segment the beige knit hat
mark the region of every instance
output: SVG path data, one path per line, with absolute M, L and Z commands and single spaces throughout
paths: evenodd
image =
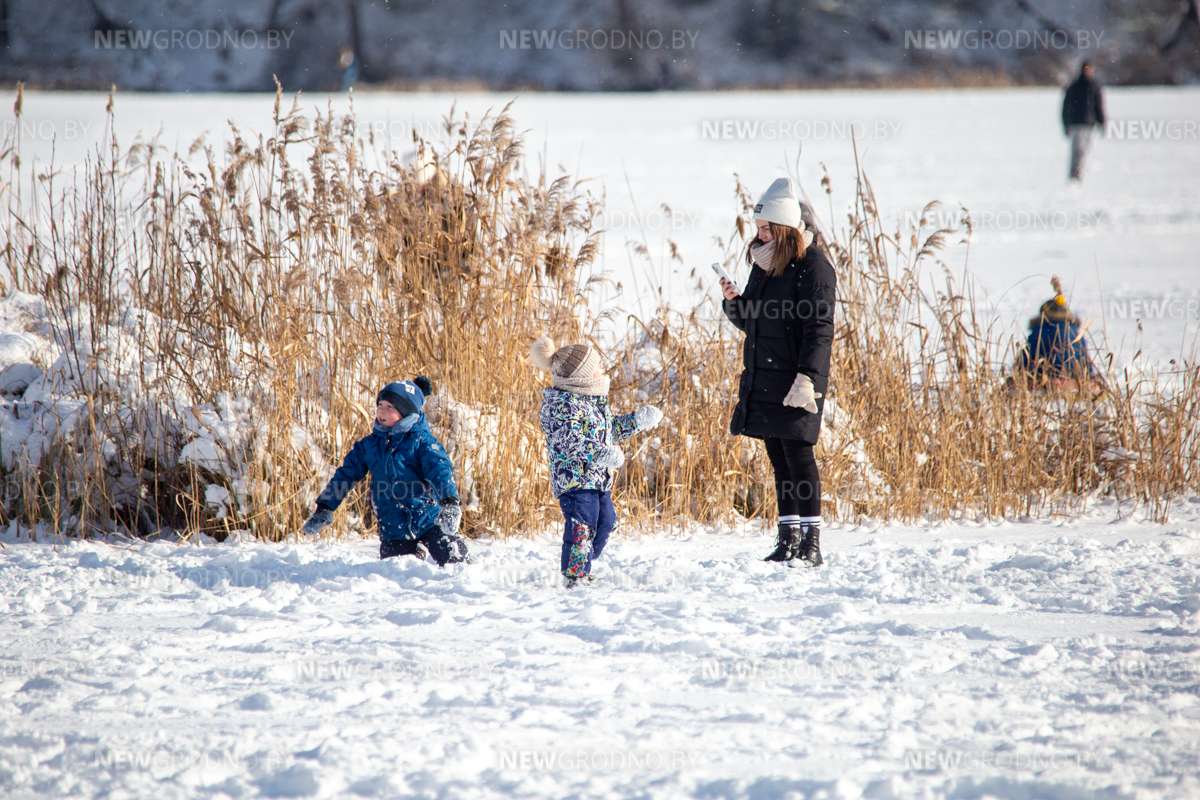
M 531 359 L 538 368 L 550 371 L 553 376 L 568 378 L 590 378 L 600 364 L 600 353 L 588 344 L 571 344 L 555 349 L 555 345 L 548 335 L 542 334 L 531 347 Z

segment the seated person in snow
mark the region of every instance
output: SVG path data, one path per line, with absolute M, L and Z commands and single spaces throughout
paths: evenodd
M 432 394 L 432 383 L 420 375 L 413 380 L 389 383 L 377 396 L 377 414 L 373 432 L 356 443 L 317 500 L 316 509 L 302 527 L 304 534 L 315 534 L 331 523 L 333 514 L 350 490 L 369 473 L 372 477 L 371 500 L 378 523 L 381 559 L 402 555 L 432 556 L 438 564 L 469 562 L 466 544 L 459 534 L 461 510 L 453 475 L 453 463 L 431 431 L 421 410 L 426 396 Z
M 645 406 L 630 414 L 613 417 L 608 404 L 609 377 L 603 373 L 599 351 L 587 344 L 572 344 L 556 349 L 549 336 L 542 336 L 532 345 L 531 356 L 536 367 L 551 372 L 552 387 L 544 388 L 539 418 L 547 440 L 552 492 L 559 501 L 565 522 L 561 559 L 561 567 L 567 586 L 591 582 L 590 572 L 592 560 L 600 555 L 617 520 L 610 496 L 614 470 L 624 464 L 624 455 L 614 444 L 656 426 L 662 419 L 662 411 L 652 406 Z
M 1016 373 L 1024 375 L 1030 387 L 1041 388 L 1079 390 L 1087 388 L 1098 388 L 1096 371 L 1090 359 L 1085 334 L 1080 329 L 1080 320 L 1069 310 L 1058 276 L 1051 279 L 1056 295 L 1041 305 L 1038 315 L 1029 321 L 1030 332 L 1026 345 L 1018 355 L 1014 369 Z

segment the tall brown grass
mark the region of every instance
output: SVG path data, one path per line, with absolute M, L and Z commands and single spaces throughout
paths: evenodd
M 584 339 L 607 344 L 617 410 L 655 403 L 667 414 L 662 428 L 633 440 L 616 498 L 632 526 L 728 522 L 735 513 L 771 519 L 775 508 L 766 459 L 757 443 L 728 435 L 740 361 L 740 334 L 721 321 L 714 302 L 691 310 L 661 306 L 651 320 L 633 318 L 614 344 L 603 332 L 609 310 L 596 307 L 599 202 L 569 176 L 526 175 L 522 142 L 508 108 L 475 122 L 451 112 L 445 121 L 448 147 L 416 142 L 427 160 L 409 165 L 355 137 L 354 118 L 327 112 L 308 118 L 277 93 L 272 134 L 254 138 L 232 128 L 224 153 L 201 139 L 186 153 L 166 153 L 152 141 L 121 147 L 111 132 L 79 173 L 33 175 L 20 161 L 20 139 L 6 143 L 9 171 L 3 290 L 37 294 L 74 378 L 63 389 L 79 400 L 78 415 L 45 453 L 12 463 L 3 517 L 75 537 L 111 532 L 229 535 L 240 530 L 273 542 L 295 535 L 329 471 L 354 440 L 369 432 L 375 392 L 389 380 L 424 372 L 436 385 L 429 416 L 455 458 L 461 486 L 470 496 L 467 531 L 519 536 L 556 521 L 536 415 L 545 378 L 528 361 L 528 345 L 545 329 L 561 342 Z M 860 175 L 854 214 L 826 239 L 839 273 L 838 323 L 826 433 L 818 450 L 830 517 L 920 519 L 1079 512 L 1103 496 L 1135 501 L 1164 519 L 1176 497 L 1197 491 L 1197 367 L 1188 359 L 1169 385 L 1153 376 L 1108 376 L 1109 392 L 1095 402 L 1006 387 L 1003 369 L 1012 347 L 946 272 L 941 292 L 920 289 L 951 232 L 884 233 L 868 181 Z M 371 529 L 370 507 L 361 490 L 338 516 L 333 536 Z M 750 197 L 737 185 L 738 212 L 722 258 L 731 266 L 745 245 Z M 196 459 L 197 438 L 214 440 L 214 451 Z

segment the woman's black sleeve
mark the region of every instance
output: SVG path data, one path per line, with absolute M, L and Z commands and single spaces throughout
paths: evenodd
M 798 371 L 807 374 L 811 377 L 828 376 L 830 367 L 832 342 L 834 331 L 834 308 L 836 301 L 836 273 L 826 261 L 821 260 L 801 281 L 798 306 L 802 324 L 798 326 Z

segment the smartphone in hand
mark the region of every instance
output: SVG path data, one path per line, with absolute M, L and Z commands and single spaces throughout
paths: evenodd
M 711 266 L 714 272 L 720 280 L 726 281 L 734 290 L 736 292 L 740 294 L 736 284 L 726 271 L 721 266 L 719 263 L 713 263 Z

